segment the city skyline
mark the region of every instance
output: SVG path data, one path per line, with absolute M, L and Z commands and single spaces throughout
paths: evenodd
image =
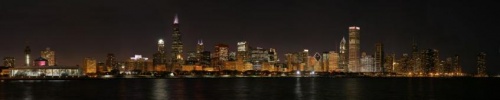
M 158 8 L 151 15 L 143 11 L 149 10 L 146 6 L 133 13 L 110 10 L 116 14 L 127 14 L 131 17 L 120 17 L 113 15 L 103 17 L 109 19 L 94 18 L 90 15 L 84 18 L 88 21 L 100 21 L 98 22 L 82 22 L 74 20 L 84 13 L 77 13 L 70 9 L 72 17 L 66 18 L 65 10 L 57 10 L 47 14 L 39 13 L 22 12 L 18 10 L 27 10 L 37 11 L 32 8 L 51 6 L 51 4 L 41 4 L 33 7 L 21 8 L 10 6 L 4 6 L 18 8 L 4 13 L 21 15 L 27 14 L 32 16 L 26 16 L 31 26 L 27 25 L 27 29 L 21 31 L 18 27 L 25 24 L 14 23 L 9 20 L 21 20 L 17 18 L 4 17 L 0 19 L 1 25 L 0 32 L 4 34 L 14 33 L 12 40 L 6 39 L 0 41 L 5 48 L 0 53 L 0 57 L 16 57 L 16 65 L 23 65 L 24 56 L 23 52 L 27 41 L 31 49 L 31 59 L 38 58 L 40 54 L 36 53 L 49 46 L 56 53 L 57 63 L 64 65 L 81 65 L 84 57 L 95 57 L 99 61 L 104 62 L 107 53 L 115 53 L 118 60 L 123 60 L 135 54 L 139 54 L 151 58 L 156 51 L 158 39 L 165 39 L 165 46 L 171 46 L 172 25 L 175 13 L 179 13 L 180 30 L 183 36 L 184 53 L 195 50 L 197 40 L 204 39 L 205 50 L 213 51 L 216 44 L 222 43 L 229 45 L 229 51 L 237 51 L 237 41 L 247 41 L 248 46 L 268 48 L 276 48 L 280 59 L 284 59 L 284 53 L 298 52 L 304 49 L 311 50 L 310 54 L 327 51 L 338 51 L 338 45 L 343 37 L 349 38 L 347 27 L 355 25 L 361 28 L 361 51 L 374 56 L 375 49 L 374 45 L 379 42 L 384 44 L 384 51 L 386 55 L 395 53 L 397 58 L 401 57 L 403 53 L 411 54 L 412 39 L 416 40 L 420 49 L 436 49 L 440 51 L 440 60 L 457 54 L 461 56 L 465 72 L 471 73 L 475 72 L 476 55 L 480 52 L 486 52 L 486 67 L 488 72 L 495 74 L 499 72 L 497 67 L 498 53 L 498 40 L 492 39 L 491 34 L 481 32 L 484 27 L 478 27 L 462 29 L 458 27 L 468 27 L 467 21 L 461 21 L 462 25 L 452 25 L 454 22 L 447 18 L 452 15 L 442 15 L 438 18 L 431 16 L 426 18 L 431 21 L 426 23 L 405 21 L 421 17 L 404 17 L 403 15 L 412 15 L 416 13 L 403 13 L 407 10 L 421 10 L 419 5 L 399 11 L 396 21 L 392 22 L 387 19 L 383 21 L 373 20 L 369 17 L 363 17 L 364 13 L 375 18 L 388 16 L 375 16 L 371 14 L 365 8 L 360 7 L 351 15 L 339 17 L 330 14 L 348 9 L 327 10 L 326 5 L 319 6 L 318 9 L 293 9 L 286 5 L 299 5 L 292 2 L 288 2 L 282 5 L 273 1 L 260 9 L 253 9 L 246 11 L 252 14 L 231 14 L 230 12 L 244 11 L 254 6 L 243 7 L 235 10 L 223 9 L 216 14 L 199 17 L 194 15 L 205 13 L 188 9 L 178 5 L 175 11 L 165 10 L 167 8 Z M 293 13 L 300 13 L 292 18 L 281 20 L 277 19 Z M 29 19 L 38 16 L 62 20 L 53 21 L 40 19 Z M 71 8 L 76 10 L 93 11 L 84 8 L 88 6 L 80 5 Z M 200 5 L 196 3 L 176 2 L 182 5 Z M 476 29 L 480 37 L 467 33 Z M 429 14 L 438 12 L 430 10 L 419 13 Z M 344 22 L 331 25 L 325 23 L 335 21 Z M 431 5 L 435 3 L 426 3 L 414 1 L 418 4 L 427 4 Z M 50 7 L 39 10 L 50 12 Z M 273 5 L 286 6 L 281 8 L 274 8 Z M 412 26 L 407 24 L 420 24 L 409 28 L 404 26 Z M 377 25 L 387 20 L 389 24 Z M 253 5 L 258 2 L 252 2 L 248 4 L 240 5 Z M 450 9 L 440 9 L 444 11 L 455 11 Z M 294 22 L 289 19 L 303 19 Z M 278 13 L 265 12 L 267 9 Z M 166 51 L 169 52 L 173 49 L 166 47 Z M 399 3 L 388 4 L 392 7 Z M 431 6 L 426 9 L 438 9 Z M 145 13 L 147 17 L 138 16 Z M 42 16 L 44 15 L 60 15 L 58 16 Z M 101 25 L 93 27 L 85 25 Z M 385 34 L 380 37 L 376 33 Z M 110 29 L 101 27 L 111 26 Z M 51 2 L 56 4 L 65 2 Z M 434 26 L 436 22 L 442 24 Z M 279 10 L 292 10 L 288 12 Z M 404 25 L 398 27 L 398 23 Z M 436 30 L 444 33 L 439 34 Z M 381 9 L 392 9 L 382 7 Z M 325 12 L 329 14 L 320 15 Z M 120 5 L 115 8 L 122 8 Z M 493 41 L 488 43 L 483 41 Z M 438 36 L 433 37 L 434 33 Z M 403 4 L 413 5 L 399 2 Z M 448 19 L 443 21 L 440 19 Z M 160 5 L 150 4 L 156 6 Z M 456 12 L 454 14 L 461 14 Z

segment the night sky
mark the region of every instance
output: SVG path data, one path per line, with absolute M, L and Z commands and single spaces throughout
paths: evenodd
M 361 27 L 361 50 L 373 56 L 375 43 L 380 41 L 384 44 L 386 54 L 395 53 L 399 58 L 404 53 L 410 53 L 413 38 L 418 44 L 420 49 L 434 48 L 439 50 L 439 57 L 443 60 L 456 54 L 462 56 L 462 66 L 465 72 L 476 73 L 476 55 L 482 51 L 487 52 L 487 69 L 490 74 L 500 74 L 500 48 L 498 11 L 497 3 L 487 1 L 465 0 L 318 0 L 311 1 L 307 0 L 180 0 L 174 1 L 162 0 L 29 0 L 0 0 L 0 46 L 0 57 L 12 56 L 16 58 L 17 65 L 21 65 L 24 60 L 23 53 L 27 41 L 32 50 L 32 57 L 39 57 L 40 51 L 48 47 L 56 52 L 56 60 L 59 65 L 81 65 L 84 57 L 92 57 L 104 62 L 107 53 L 114 53 L 121 60 L 127 59 L 135 54 L 139 54 L 151 58 L 156 49 L 157 40 L 161 38 L 166 41 L 167 52 L 170 52 L 173 17 L 177 13 L 179 17 L 180 28 L 184 45 L 184 51 L 194 51 L 197 39 L 204 39 L 206 50 L 213 51 L 214 44 L 223 43 L 230 45 L 230 51 L 236 51 L 236 41 L 247 41 L 251 47 L 276 48 L 281 60 L 284 61 L 284 54 L 290 52 L 297 52 L 307 48 L 311 52 L 338 51 L 339 42 L 344 35 L 348 39 L 348 27 L 354 25 Z

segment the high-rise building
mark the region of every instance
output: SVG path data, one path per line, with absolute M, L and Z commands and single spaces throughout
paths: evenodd
M 412 53 L 410 61 L 410 65 L 412 69 L 413 68 L 411 72 L 412 73 L 418 74 L 423 73 L 423 67 L 422 67 L 423 65 L 421 53 L 420 53 L 417 45 L 415 41 L 413 41 L 412 46 Z
M 47 47 L 46 50 L 41 51 L 41 57 L 43 57 L 43 58 L 48 60 L 48 66 L 55 66 L 56 64 L 55 56 L 55 52 L 51 50 L 49 50 L 51 49 Z
M 40 67 L 47 66 L 48 66 L 48 60 L 43 58 L 44 57 L 40 57 L 34 60 L 34 66 Z
M 422 55 L 423 61 L 422 72 L 425 74 L 433 73 L 437 72 L 437 68 L 439 61 L 438 54 L 438 50 L 434 49 L 427 49 L 426 51 L 425 49 Z
M 200 53 L 202 54 L 202 57 L 201 58 L 200 65 L 204 67 L 210 67 L 211 63 L 211 58 L 212 60 L 211 53 L 210 51 L 204 51 Z
M 164 42 L 161 38 L 158 42 L 157 53 L 156 52 L 153 56 L 153 66 L 161 66 L 161 65 L 165 66 L 167 63 L 167 56 L 165 52 L 165 47 Z
M 153 69 L 152 61 L 148 60 L 150 59 L 146 57 L 144 57 L 141 55 L 134 55 L 134 57 L 130 57 L 124 64 L 122 68 L 120 68 L 120 71 L 125 72 L 125 74 L 139 74 L 150 71 L 153 71 L 154 67 Z
M 237 45 L 237 59 L 242 59 L 242 61 L 248 61 L 248 52 L 249 48 L 246 41 L 240 41 L 242 42 L 238 42 Z
M 273 63 L 280 61 L 278 59 L 278 58 L 277 54 L 276 49 L 272 48 L 270 48 L 268 52 L 269 56 L 268 54 L 269 58 L 268 56 L 268 62 Z
M 183 62 L 183 45 L 181 35 L 181 33 L 179 29 L 179 22 L 178 17 L 179 16 L 175 15 L 173 26 L 172 43 L 171 60 L 171 66 L 173 69 L 171 70 L 181 70 Z
M 200 59 L 201 61 L 202 55 L 201 53 L 206 50 L 204 48 L 203 40 L 198 40 L 196 47 L 196 58 L 199 63 Z
M 478 54 L 477 57 L 477 76 L 482 76 L 480 77 L 488 76 L 486 70 L 486 53 L 482 52 Z
M 374 68 L 375 69 L 373 65 L 374 65 L 374 57 L 370 55 L 367 55 L 364 51 L 361 56 L 360 62 L 361 64 L 360 72 L 374 72 Z
M 396 54 L 392 54 L 388 56 L 385 56 L 385 58 L 384 71 L 382 72 L 395 72 L 395 68 L 394 68 L 396 63 L 395 58 L 396 60 L 395 55 Z
M 91 74 L 96 74 L 97 72 L 97 61 L 93 58 L 84 58 L 83 65 L 83 69 L 84 73 L 88 75 Z
M 215 51 L 212 57 L 213 57 L 212 60 L 212 66 L 216 69 L 217 69 L 221 70 L 224 66 L 224 62 L 228 61 L 229 54 L 228 50 L 229 51 L 228 45 L 224 44 L 219 44 L 215 45 Z
M 194 64 L 198 63 L 197 57 L 197 53 L 195 52 L 191 52 L 193 51 L 187 53 L 187 57 L 185 63 L 187 65 L 196 65 Z
M 310 64 L 309 54 L 309 50 L 308 49 L 304 49 L 303 53 L 302 54 L 303 63 L 305 63 L 304 68 L 305 71 L 312 71 L 313 69 L 313 68 Z
M 375 63 L 374 70 L 372 71 L 377 72 L 383 72 L 384 60 L 384 54 L 385 56 L 384 52 L 383 45 L 382 43 L 376 43 L 375 46 L 375 53 L 374 57 L 375 61 L 373 62 Z
M 15 58 L 13 57 L 4 57 L 3 61 L 4 59 L 4 66 L 7 67 L 12 67 L 10 68 L 15 67 Z
M 106 69 L 111 71 L 112 70 L 118 70 L 118 64 L 116 60 L 115 55 L 111 53 L 108 53 L 107 55 L 106 64 L 105 62 L 106 68 Z
M 344 69 L 341 71 L 345 72 L 349 72 L 348 65 L 347 53 L 346 42 L 345 38 L 343 37 L 340 43 L 339 52 L 339 64 L 338 62 L 339 69 Z
M 349 61 L 348 65 L 350 72 L 360 72 L 360 27 L 355 26 L 351 26 L 350 28 L 349 26 Z
M 338 62 L 339 64 L 339 53 L 338 53 L 334 51 L 329 51 L 326 57 L 326 61 L 328 63 L 327 67 L 328 66 L 326 69 L 328 70 L 326 71 L 332 72 L 330 71 L 340 72 L 345 70 L 340 68 Z M 325 57 L 323 58 L 324 60 L 325 58 Z
M 452 64 L 453 68 L 453 73 L 456 75 L 461 75 L 462 71 L 460 60 L 460 59 L 459 55 L 455 55 L 453 58 L 453 66 Z
M 24 51 L 25 57 L 25 66 L 30 67 L 28 66 L 32 66 L 30 65 L 31 59 L 30 58 L 31 54 L 30 56 L 31 52 L 31 50 L 29 46 L 26 46 Z

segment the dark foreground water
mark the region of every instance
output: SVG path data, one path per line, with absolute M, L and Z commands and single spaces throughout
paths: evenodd
M 424 99 L 453 100 L 459 99 L 472 100 L 483 100 L 487 99 L 500 100 L 500 79 L 496 78 L 220 78 L 208 79 L 121 79 L 99 80 L 5 80 L 0 83 L 0 100 L 29 100 L 33 99 L 56 100 L 147 100 L 158 100 L 168 99 L 177 100 L 204 100 L 208 99 L 229 100 L 255 100 L 262 99 L 267 100 L 271 99 L 284 100 L 323 100 L 327 99 L 366 100 L 371 99 L 406 100 L 420 100 Z

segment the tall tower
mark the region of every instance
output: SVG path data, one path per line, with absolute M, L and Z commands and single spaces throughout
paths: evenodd
M 343 37 L 340 43 L 339 52 L 339 64 L 338 62 L 339 69 L 343 69 L 343 72 L 349 72 L 347 59 L 347 57 L 346 59 L 347 55 L 346 52 L 347 54 L 346 41 L 344 37 Z
M 52 66 L 56 65 L 55 58 L 55 52 L 51 50 L 49 50 L 51 49 L 47 47 L 46 50 L 41 51 L 41 57 L 42 57 L 47 60 L 48 60 L 48 66 Z
M 164 42 L 161 38 L 158 42 L 157 53 L 156 52 L 153 56 L 153 66 L 157 67 L 155 66 L 159 65 L 165 65 L 167 62 L 167 57 L 165 53 L 165 47 Z
M 486 67 L 486 53 L 482 52 L 478 54 L 477 57 L 477 72 L 478 72 L 477 76 L 483 77 L 487 76 Z
M 203 40 L 198 40 L 196 47 L 196 59 L 199 63 L 201 60 L 202 56 L 202 52 L 205 51 L 204 48 Z
M 30 65 L 31 60 L 30 59 L 31 50 L 29 46 L 26 46 L 24 51 L 25 55 L 25 66 L 29 67 Z
M 177 14 L 176 13 L 173 24 L 173 28 L 172 41 L 173 39 L 172 45 L 171 58 L 172 70 L 181 70 L 183 62 L 183 55 L 182 57 L 183 49 L 183 44 L 181 38 L 181 34 L 179 30 L 179 22 Z
M 375 61 L 375 67 L 374 72 L 381 72 L 383 71 L 384 57 L 385 53 L 384 55 L 383 44 L 381 43 L 377 43 L 375 44 L 375 48 L 376 48 L 374 57 Z
M 350 73 L 351 72 L 360 72 L 360 27 L 355 26 L 351 26 L 350 28 L 349 26 L 349 61 L 348 65 Z

